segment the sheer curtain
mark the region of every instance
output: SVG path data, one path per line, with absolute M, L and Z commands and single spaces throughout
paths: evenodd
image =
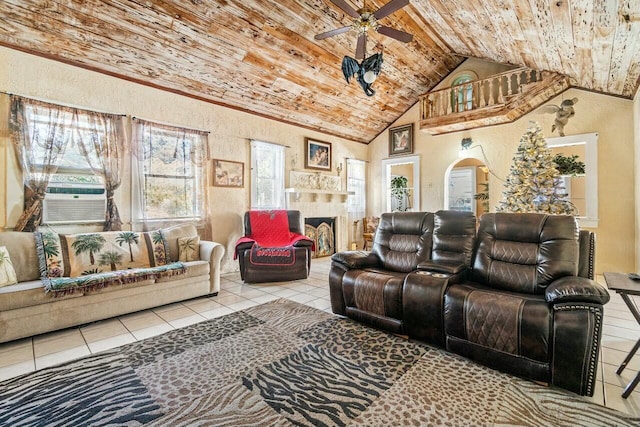
M 261 141 L 251 140 L 251 209 L 285 209 L 286 205 L 284 188 L 285 182 L 285 147 L 280 145 Z
M 10 134 L 17 151 L 25 188 L 25 208 L 14 229 L 18 231 L 35 231 L 42 221 L 42 203 L 52 175 L 56 173 L 63 161 L 66 149 L 76 142 L 81 153 L 94 174 L 103 178 L 107 194 L 107 206 L 104 230 L 121 230 L 121 221 L 113 198 L 115 190 L 120 186 L 123 154 L 123 148 L 125 143 L 124 116 L 90 111 L 43 102 L 11 94 L 10 121 Z
M 124 116 L 93 112 L 84 112 L 76 115 L 76 123 L 86 120 L 88 131 L 84 132 L 81 125 L 76 127 L 78 134 L 78 142 L 82 153 L 86 158 L 93 173 L 102 177 L 104 182 L 107 195 L 107 205 L 104 226 L 104 231 L 122 230 L 122 223 L 117 206 L 114 200 L 114 192 L 120 186 L 123 157 L 126 137 L 124 127 Z
M 361 160 L 353 159 L 347 159 L 347 192 L 353 191 L 354 195 L 349 195 L 347 200 L 348 220 L 351 231 L 351 242 L 360 242 L 363 230 L 363 218 L 366 212 L 366 162 Z
M 14 231 L 35 231 L 42 221 L 42 204 L 48 184 L 52 175 L 57 171 L 66 148 L 71 138 L 74 109 L 11 95 L 10 118 L 10 135 L 17 152 L 19 162 L 23 175 L 23 183 L 25 187 L 25 206 L 22 214 L 15 226 Z
M 167 125 L 134 118 L 132 136 L 132 226 L 134 230 L 148 230 L 172 225 L 186 221 L 192 222 L 198 227 L 206 227 L 208 223 L 208 180 L 207 165 L 209 157 L 208 152 L 208 132 Z

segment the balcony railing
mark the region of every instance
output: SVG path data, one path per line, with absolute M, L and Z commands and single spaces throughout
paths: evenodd
M 519 68 L 494 75 L 485 79 L 472 81 L 428 93 L 421 97 L 420 102 L 421 119 L 423 120 L 461 112 L 503 105 L 514 97 L 522 93 L 524 87 L 529 84 L 543 81 L 545 72 L 524 68 Z

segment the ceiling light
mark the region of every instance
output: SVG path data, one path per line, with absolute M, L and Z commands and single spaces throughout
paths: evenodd
M 365 82 L 370 84 L 374 82 L 376 80 L 377 76 L 377 75 L 374 71 L 370 70 L 369 70 L 364 73 L 363 78 Z
M 342 70 L 347 83 L 349 83 L 351 78 L 355 77 L 367 96 L 372 96 L 376 93 L 371 87 L 371 85 L 377 78 L 381 71 L 381 67 L 383 62 L 382 53 L 378 53 L 370 56 L 359 63 L 353 58 L 346 56 L 343 59 L 342 66 Z

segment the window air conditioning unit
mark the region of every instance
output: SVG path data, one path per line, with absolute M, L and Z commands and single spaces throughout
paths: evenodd
M 106 210 L 106 192 L 103 184 L 78 184 L 56 183 L 47 189 L 43 203 L 43 223 L 48 224 L 81 223 L 85 223 L 104 222 Z

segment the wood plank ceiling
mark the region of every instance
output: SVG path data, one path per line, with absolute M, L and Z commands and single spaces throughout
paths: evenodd
M 377 94 L 368 98 L 354 81 L 347 86 L 340 67 L 344 55 L 354 56 L 356 35 L 350 32 L 316 42 L 313 35 L 350 24 L 353 20 L 328 0 L 4 0 L 0 2 L 0 45 L 29 52 L 207 101 L 357 141 L 367 143 L 418 101 L 419 96 L 431 89 L 467 57 L 478 57 L 496 62 L 558 72 L 570 77 L 573 86 L 632 99 L 640 82 L 640 0 L 412 0 L 408 6 L 380 20 L 382 24 L 414 34 L 413 42 L 405 44 L 376 33 L 370 35 L 368 54 L 384 50 L 383 72 L 373 86 Z M 375 11 L 388 0 L 368 0 L 367 5 Z M 347 0 L 356 10 L 362 7 L 362 0 Z

